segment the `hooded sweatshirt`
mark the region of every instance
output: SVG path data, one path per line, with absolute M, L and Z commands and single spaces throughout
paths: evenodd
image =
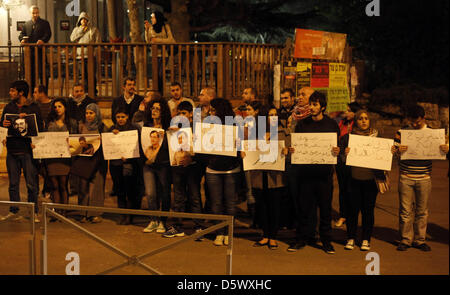
M 93 43 L 101 43 L 101 38 L 98 29 L 91 24 L 90 18 L 86 12 L 81 12 L 77 22 L 76 26 L 72 32 L 70 38 L 71 42 L 76 42 L 80 44 Z M 83 18 L 88 20 L 86 29 L 81 26 L 81 21 Z M 81 57 L 81 48 L 77 48 L 77 55 Z M 85 58 L 87 57 L 87 48 L 85 48 L 83 53 Z

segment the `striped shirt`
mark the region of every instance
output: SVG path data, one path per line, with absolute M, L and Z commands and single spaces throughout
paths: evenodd
M 432 160 L 400 160 L 399 162 L 400 174 L 412 179 L 425 179 L 431 177 L 432 167 Z M 394 141 L 396 146 L 401 145 L 401 134 L 399 129 L 396 134 Z M 415 130 L 411 127 L 407 127 L 400 130 Z M 426 124 L 423 128 L 428 128 Z

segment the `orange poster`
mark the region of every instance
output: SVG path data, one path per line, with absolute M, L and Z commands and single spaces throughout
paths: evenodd
M 335 33 L 320 31 L 301 29 L 296 29 L 295 44 L 294 57 L 297 58 L 318 59 L 337 60 L 343 60 L 346 43 L 346 34 Z

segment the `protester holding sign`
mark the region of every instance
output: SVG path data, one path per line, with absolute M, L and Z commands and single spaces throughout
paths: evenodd
M 239 157 L 215 155 L 209 155 L 207 159 L 208 163 L 206 171 L 206 178 L 211 200 L 211 209 L 213 214 L 235 215 L 236 195 L 236 190 L 237 178 L 241 170 L 240 165 L 240 161 Z M 210 114 L 219 118 L 223 124 L 225 121 L 225 116 L 234 116 L 234 113 L 231 104 L 228 100 L 221 98 L 216 98 L 211 101 Z M 228 245 L 228 236 L 225 236 L 225 230 L 220 228 L 214 242 L 216 246 Z
M 398 186 L 400 206 L 399 207 L 399 229 L 401 240 L 397 248 L 398 251 L 405 251 L 412 246 L 426 252 L 431 251 L 431 247 L 425 243 L 426 237 L 428 210 L 428 202 L 431 192 L 431 181 L 432 161 L 429 159 L 421 160 L 400 160 L 399 164 L 400 172 L 399 184 Z M 418 105 L 414 105 L 407 110 L 406 116 L 410 124 L 402 130 L 422 130 L 428 128 L 425 119 L 425 113 L 424 108 Z M 407 151 L 408 146 L 402 144 L 402 139 L 401 130 L 396 133 L 395 140 L 396 145 L 395 152 L 399 156 Z M 440 146 L 441 153 L 448 154 L 449 146 L 444 144 Z
M 38 209 L 37 203 L 39 190 L 38 183 L 36 182 L 37 174 L 37 170 L 32 161 L 31 139 L 27 137 L 8 137 L 4 143 L 7 149 L 6 163 L 9 180 L 9 197 L 11 202 L 20 202 L 20 180 L 22 168 L 28 190 L 28 202 L 35 202 L 35 213 Z M 39 108 L 36 103 L 27 101 L 29 86 L 27 82 L 22 80 L 11 83 L 9 93 L 11 101 L 4 107 L 0 122 L 0 126 L 10 129 L 12 128 L 12 122 L 5 118 L 5 114 L 17 114 L 23 118 L 28 114 L 35 114 L 39 131 L 42 131 L 43 125 Z M 0 221 L 8 219 L 18 219 L 22 218 L 18 215 L 19 207 L 10 207 L 10 212 L 5 216 L 0 218 Z M 37 218 L 35 221 L 39 221 Z
M 72 165 L 71 173 L 79 176 L 78 189 L 77 187 L 78 197 L 78 205 L 86 206 L 103 207 L 105 195 L 105 182 L 107 171 L 107 162 L 104 160 L 101 146 L 95 151 L 93 146 L 91 145 L 93 152 L 92 157 L 84 157 L 80 156 L 75 158 Z M 79 124 L 78 130 L 80 134 L 99 134 L 107 131 L 107 128 L 103 122 L 99 106 L 92 102 L 91 104 L 87 105 L 84 119 Z M 90 211 L 83 215 L 81 222 L 89 221 L 93 223 L 98 223 L 102 221 L 99 212 Z
M 129 158 L 131 159 L 121 158 L 123 159 L 110 160 L 110 172 L 117 194 L 117 202 L 119 208 L 136 209 L 140 209 L 141 203 L 139 185 L 139 178 L 141 166 L 140 163 L 140 159 L 136 158 Z M 138 130 L 138 128 L 130 122 L 128 115 L 127 109 L 120 107 L 116 109 L 115 118 L 116 123 L 108 130 L 116 135 L 121 132 L 133 130 Z M 132 215 L 122 215 L 118 223 L 121 225 L 127 225 L 132 223 L 133 221 Z
M 71 164 L 71 159 L 58 159 L 47 159 L 46 161 L 49 179 L 52 185 L 52 195 L 54 203 L 68 204 L 69 199 L 68 186 L 68 181 Z M 52 108 L 49 114 L 47 131 L 52 132 L 69 132 L 69 134 L 76 134 L 78 130 L 78 125 L 76 121 L 69 116 L 66 99 L 59 98 L 52 101 Z
M 274 250 L 278 248 L 278 244 L 276 239 L 279 226 L 281 209 L 280 211 L 283 190 L 285 185 L 283 176 L 284 172 L 275 170 L 252 170 L 247 172 L 249 172 L 251 183 L 251 187 L 256 199 L 256 214 L 259 218 L 258 222 L 261 226 L 263 233 L 262 239 L 255 243 L 254 247 L 268 246 L 270 249 Z M 273 140 L 284 140 L 283 130 L 278 129 L 278 117 L 276 112 L 270 116 L 267 107 L 260 108 L 260 115 L 266 117 L 265 128 L 266 132 L 264 138 L 257 138 L 269 144 Z M 244 158 L 247 156 L 244 150 L 240 155 Z M 282 151 L 283 155 L 287 155 L 287 148 Z M 270 153 L 276 153 L 275 159 L 280 151 L 277 150 Z M 259 129 L 264 127 L 258 124 Z M 269 128 L 272 126 L 276 128 Z
M 348 169 L 347 173 L 350 177 L 348 184 L 348 194 L 345 195 L 344 205 L 346 209 L 347 235 L 348 239 L 344 249 L 349 250 L 354 249 L 357 231 L 359 211 L 361 211 L 362 219 L 362 236 L 361 251 L 366 251 L 370 250 L 370 240 L 374 224 L 374 211 L 376 202 L 376 198 L 378 194 L 378 188 L 374 178 L 384 178 L 384 172 L 380 170 L 351 166 L 344 166 Z M 363 136 L 378 137 L 378 131 L 371 127 L 372 123 L 366 110 L 359 110 L 354 116 L 354 122 L 351 134 Z M 348 147 L 349 137 L 347 133 L 341 140 L 341 154 L 345 155 L 342 162 L 345 163 L 345 157 L 350 153 L 350 147 Z
M 300 184 L 300 192 L 298 200 L 299 208 L 299 224 L 297 230 L 297 241 L 289 246 L 288 251 L 294 252 L 305 247 L 307 243 L 315 244 L 315 219 L 317 215 L 317 206 L 320 210 L 320 222 L 319 231 L 324 251 L 329 254 L 334 254 L 335 250 L 331 243 L 331 208 L 333 188 L 333 166 L 329 164 L 308 164 L 299 166 L 298 173 L 298 177 Z M 328 156 L 331 155 L 335 158 L 339 153 L 339 147 L 337 147 L 337 139 L 339 135 L 339 128 L 336 122 L 324 114 L 327 104 L 326 98 L 322 93 L 315 91 L 310 95 L 309 102 L 311 116 L 299 122 L 295 129 L 295 133 L 335 133 L 336 139 L 335 146 L 330 147 Z
M 171 175 L 169 155 L 167 139 L 165 135 L 161 146 L 155 157 L 148 153 L 144 154 L 143 163 L 143 177 L 146 197 L 148 202 L 148 210 L 155 210 L 170 211 L 171 203 L 170 195 Z M 165 99 L 160 98 L 156 98 L 147 104 L 145 111 L 138 110 L 133 117 L 133 123 L 139 127 L 151 127 L 166 130 L 170 127 L 171 114 L 169 107 Z M 143 232 L 147 233 L 155 231 L 158 233 L 163 233 L 166 231 L 165 224 L 168 217 L 161 217 L 160 221 L 151 216 L 150 222 Z

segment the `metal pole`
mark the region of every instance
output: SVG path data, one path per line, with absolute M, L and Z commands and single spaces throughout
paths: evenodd
M 11 45 L 12 47 L 11 36 L 11 22 L 10 13 L 10 9 L 11 8 L 7 7 L 7 11 L 8 29 L 8 52 L 9 60 L 10 64 L 12 60 Z

